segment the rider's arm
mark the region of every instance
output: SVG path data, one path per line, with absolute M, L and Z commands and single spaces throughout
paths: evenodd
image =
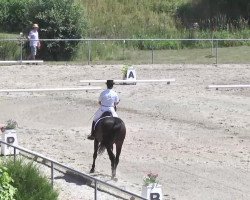
M 102 97 L 103 92 L 102 92 L 99 97 L 98 100 L 98 104 L 101 105 Z
M 114 105 L 115 106 L 119 104 L 120 100 L 117 94 L 116 95 Z

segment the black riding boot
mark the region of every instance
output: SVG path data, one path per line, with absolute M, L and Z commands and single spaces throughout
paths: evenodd
M 90 136 L 89 134 L 87 138 L 87 139 L 92 140 L 94 140 L 94 127 L 95 123 L 93 120 L 92 125 Z

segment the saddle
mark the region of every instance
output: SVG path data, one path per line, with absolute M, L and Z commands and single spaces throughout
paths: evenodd
M 104 117 L 113 117 L 112 113 L 109 111 L 105 111 L 98 120 Z
M 103 118 L 112 117 L 113 117 L 112 113 L 109 111 L 105 111 L 101 116 L 96 122 L 94 126 L 94 129 L 92 130 L 95 130 L 97 125 L 101 119 L 102 121 Z

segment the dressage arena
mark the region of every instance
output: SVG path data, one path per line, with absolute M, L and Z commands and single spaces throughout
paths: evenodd
M 175 82 L 170 84 L 164 83 L 139 83 L 135 85 L 115 85 L 114 90 L 118 92 L 121 99 L 117 113 L 125 122 L 127 129 L 127 134 L 123 147 L 117 171 L 117 181 L 110 180 L 111 171 L 109 159 L 106 152 L 102 156 L 98 156 L 96 163 L 96 172 L 94 176 L 127 190 L 140 194 L 143 179 L 148 172 L 159 174 L 159 181 L 162 186 L 164 200 L 250 200 L 250 88 L 207 88 L 208 85 L 243 84 L 250 84 L 250 65 L 232 65 L 135 65 L 137 79 L 157 79 L 176 78 Z M 91 167 L 93 151 L 93 142 L 86 139 L 90 131 L 92 116 L 98 107 L 97 100 L 101 90 L 83 91 L 37 92 L 7 93 L 0 93 L 0 122 L 3 123 L 9 119 L 15 119 L 19 125 L 17 132 L 19 145 L 42 154 L 83 172 L 88 173 Z M 97 65 L 93 66 L 73 65 L 29 65 L 0 66 L 1 81 L 0 89 L 79 87 L 85 86 L 78 81 L 86 79 L 122 79 L 122 65 Z M 60 190 L 60 200 L 84 200 L 93 199 L 93 188 L 64 179 L 63 176 L 56 176 L 54 185 Z M 103 197 L 99 199 L 117 199 L 114 197 Z M 92 84 L 98 86 L 101 84 Z

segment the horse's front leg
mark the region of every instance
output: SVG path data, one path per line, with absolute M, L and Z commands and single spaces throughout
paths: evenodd
M 112 150 L 113 150 L 113 145 L 108 146 L 106 147 L 107 149 L 108 154 L 111 161 L 111 167 L 112 173 L 112 177 L 113 179 L 116 175 L 115 156 Z
M 90 173 L 94 173 L 95 169 L 95 161 L 97 157 L 98 143 L 98 142 L 95 138 L 94 143 L 94 147 L 93 162 L 92 167 L 90 171 Z

